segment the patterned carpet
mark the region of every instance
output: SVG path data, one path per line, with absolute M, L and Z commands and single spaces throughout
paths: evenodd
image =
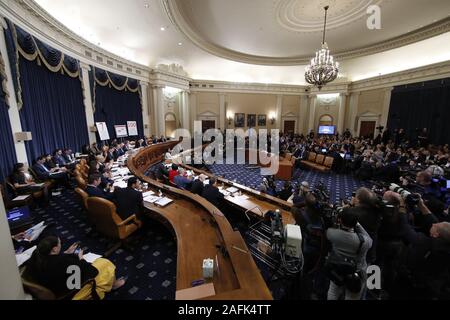
M 354 179 L 351 175 L 347 175 L 331 173 L 324 173 L 313 171 L 306 171 L 298 169 L 295 169 L 291 183 L 298 186 L 301 182 L 306 181 L 313 187 L 322 182 L 326 187 L 330 193 L 330 198 L 332 202 L 336 202 L 342 199 L 346 199 L 351 197 L 353 192 L 362 187 L 367 186 L 367 184 L 361 181 Z M 262 180 L 259 168 L 253 168 L 247 165 L 236 165 L 216 164 L 208 167 L 211 173 L 218 176 L 221 176 L 227 179 L 247 186 L 254 189 L 258 190 Z M 283 187 L 284 181 L 276 181 L 278 191 Z
M 171 300 L 175 299 L 176 283 L 176 262 L 177 252 L 176 241 L 168 230 L 157 222 L 152 221 L 140 231 L 140 241 L 132 253 L 123 249 L 119 249 L 108 258 L 117 266 L 117 276 L 128 276 L 128 280 L 125 286 L 119 290 L 106 296 L 106 300 Z M 73 190 L 68 190 L 61 195 L 51 199 L 48 209 L 37 209 L 33 211 L 36 223 L 44 220 L 48 224 L 52 224 L 41 237 L 48 235 L 55 235 L 61 238 L 64 250 L 76 241 L 80 241 L 85 252 L 90 252 L 102 254 L 107 250 L 108 240 L 96 232 L 88 234 L 91 228 L 84 211 Z M 310 171 L 304 171 L 296 170 L 292 182 L 296 184 L 306 180 L 313 186 L 320 182 L 324 182 L 331 194 L 331 199 L 337 200 L 351 196 L 352 192 L 364 184 L 347 175 L 326 174 Z M 212 173 L 257 189 L 262 180 L 259 169 L 252 169 L 244 165 L 213 165 L 208 168 Z M 231 214 L 230 223 L 246 237 L 242 219 L 237 219 L 238 215 Z M 270 286 L 273 291 L 275 299 L 281 297 L 282 288 L 274 288 Z M 260 266 L 266 281 L 269 275 L 263 266 Z M 278 188 L 282 187 L 283 181 L 277 181 Z
M 118 277 L 129 276 L 126 285 L 117 291 L 113 292 L 106 296 L 106 300 L 174 300 L 176 288 L 176 265 L 177 251 L 176 242 L 168 230 L 158 223 L 151 221 L 149 227 L 144 228 L 140 231 L 142 237 L 132 253 L 120 248 L 108 258 L 116 265 L 116 273 Z M 78 201 L 74 191 L 68 190 L 61 195 L 50 200 L 50 206 L 45 210 L 41 209 L 35 210 L 33 214 L 36 222 L 44 221 L 48 224 L 52 223 L 52 226 L 46 229 L 41 237 L 48 235 L 60 236 L 64 251 L 74 242 L 81 241 L 81 245 L 85 253 L 90 252 L 98 254 L 102 254 L 107 250 L 108 240 L 95 232 L 88 236 L 87 234 L 91 229 L 85 213 Z

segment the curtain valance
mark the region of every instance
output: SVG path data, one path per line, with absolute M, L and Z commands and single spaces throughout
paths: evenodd
M 108 86 L 120 91 L 129 91 L 134 93 L 139 91 L 139 86 L 140 84 L 138 80 L 115 74 L 99 68 L 94 68 L 94 76 L 96 84 L 103 86 Z

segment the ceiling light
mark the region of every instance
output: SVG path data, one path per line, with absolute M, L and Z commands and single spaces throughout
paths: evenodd
M 147 2 L 144 6 L 145 8 L 149 8 L 149 4 Z
M 182 42 L 179 42 L 178 45 L 181 46 L 182 46 Z
M 161 27 L 160 29 L 161 31 L 165 31 L 167 29 L 165 27 Z
M 312 59 L 310 65 L 306 67 L 305 78 L 309 84 L 317 86 L 320 90 L 325 85 L 337 79 L 339 72 L 339 63 L 334 61 L 333 55 L 330 55 L 330 51 L 326 42 L 325 41 L 327 18 L 327 14 L 329 6 L 324 7 L 325 13 L 325 18 L 323 36 L 322 49 L 316 52 L 316 56 Z

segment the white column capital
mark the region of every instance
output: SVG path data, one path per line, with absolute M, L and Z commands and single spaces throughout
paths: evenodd
M 140 86 L 143 87 L 148 87 L 149 86 L 149 82 L 145 81 L 140 81 Z
M 80 67 L 84 70 L 91 71 L 91 66 L 83 62 L 80 62 Z

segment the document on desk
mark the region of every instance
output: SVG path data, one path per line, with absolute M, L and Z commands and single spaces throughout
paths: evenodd
M 95 254 L 91 253 L 89 253 L 84 255 L 83 254 L 83 259 L 87 262 L 91 264 L 95 262 L 98 259 L 103 257 L 100 255 Z
M 22 253 L 17 255 L 16 254 L 16 258 L 17 266 L 19 267 L 21 266 L 30 259 L 33 253 L 37 248 L 37 246 L 35 246 Z
M 231 187 L 227 189 L 226 190 L 231 193 L 234 193 L 240 190 L 235 187 Z
M 29 198 L 31 196 L 29 195 L 21 195 L 23 196 L 19 196 L 13 199 L 12 201 L 23 201 Z
M 40 236 L 47 226 L 46 226 L 44 221 L 42 221 L 42 222 L 29 229 L 26 231 L 25 232 L 25 237 L 24 241 L 28 242 L 32 242 L 34 241 Z
M 242 196 L 235 196 L 234 198 L 239 201 L 240 200 L 248 200 L 249 198 L 249 197 L 245 195 L 240 195 Z
M 155 192 L 151 191 L 146 191 L 148 192 L 144 192 L 142 195 L 144 199 L 145 198 L 151 196 L 155 194 Z
M 221 192 L 219 193 L 221 193 L 226 197 L 230 195 L 230 192 L 227 191 L 223 189 L 218 190 Z
M 127 182 L 126 182 L 122 180 L 118 181 L 113 184 L 114 187 L 123 188 L 127 188 Z
M 157 201 L 154 203 L 159 206 L 164 207 L 168 205 L 173 202 L 173 200 L 169 198 L 165 197 L 161 198 Z
M 143 198 L 144 202 L 150 203 L 153 204 L 159 200 L 160 198 L 160 197 L 152 195 L 148 196 Z

